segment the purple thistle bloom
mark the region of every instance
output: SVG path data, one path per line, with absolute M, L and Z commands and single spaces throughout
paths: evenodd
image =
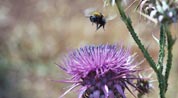
M 131 89 L 130 91 L 130 87 L 132 87 L 137 88 L 133 82 L 134 79 L 139 79 L 133 74 L 139 70 L 135 67 L 139 64 L 137 64 L 133 62 L 134 60 L 134 56 L 132 55 L 131 54 L 129 49 L 126 49 L 121 46 L 115 45 L 100 45 L 98 46 L 86 46 L 75 51 L 70 53 L 69 54 L 65 59 L 63 63 L 66 66 L 59 66 L 59 67 L 72 76 L 71 80 L 65 80 L 62 82 L 70 83 L 74 83 L 73 86 L 62 95 L 59 97 L 61 98 L 67 93 L 77 86 L 82 86 L 80 90 L 80 93 L 78 98 L 126 98 L 125 93 L 125 89 L 132 93 Z

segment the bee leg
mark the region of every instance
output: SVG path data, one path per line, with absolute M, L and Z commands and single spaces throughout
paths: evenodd
M 105 25 L 103 25 L 103 29 L 105 29 Z
M 104 25 L 100 24 L 97 29 L 97 30 L 102 26 Z
M 96 30 L 100 29 L 99 28 L 98 22 L 96 25 Z

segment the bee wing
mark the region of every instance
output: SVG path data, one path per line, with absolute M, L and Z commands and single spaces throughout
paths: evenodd
M 96 11 L 96 8 L 88 8 L 84 10 L 84 15 L 88 17 L 91 16 L 92 12 Z
M 109 21 L 115 19 L 117 16 L 117 14 L 112 14 L 114 15 L 110 15 L 106 16 L 106 21 Z
M 107 7 L 103 8 L 103 11 L 102 11 L 104 14 L 106 21 L 106 22 L 114 19 L 117 17 L 117 11 L 116 7 L 111 6 L 109 7 L 105 8 Z
M 109 6 L 114 6 L 115 4 L 115 0 L 104 0 L 104 7 Z

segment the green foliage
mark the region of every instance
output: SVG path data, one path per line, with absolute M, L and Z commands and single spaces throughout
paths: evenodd
M 144 46 L 141 42 L 141 41 L 138 37 L 136 33 L 133 28 L 132 23 L 130 18 L 126 16 L 126 15 L 120 4 L 120 1 L 118 0 L 116 0 L 116 3 L 119 11 L 122 19 L 123 21 L 126 25 L 130 33 L 135 41 L 142 52 L 144 56 L 147 60 L 150 65 L 151 67 L 152 65 L 152 67 L 156 73 L 157 71 L 156 65 L 152 58 L 149 54 L 145 47 Z
M 158 60 L 157 64 L 155 63 L 153 59 L 145 48 L 141 41 L 137 35 L 137 34 L 134 30 L 133 26 L 132 25 L 131 19 L 127 16 L 126 15 L 121 5 L 121 4 L 120 0 L 116 0 L 117 7 L 120 13 L 121 17 L 123 21 L 127 27 L 127 28 L 132 36 L 132 37 L 136 43 L 146 59 L 156 74 L 157 75 L 157 79 L 159 83 L 160 94 L 160 98 L 165 98 L 165 94 L 167 90 L 168 86 L 168 81 L 171 68 L 172 64 L 172 56 L 173 58 L 172 52 L 172 48 L 175 42 L 175 39 L 173 39 L 170 30 L 169 25 L 165 23 L 166 24 L 160 24 L 160 31 L 159 50 Z M 166 67 L 164 63 L 165 53 L 165 48 L 167 44 L 167 49 L 168 53 L 167 56 L 167 60 Z M 163 72 L 165 71 L 162 69 L 166 69 L 165 74 Z M 153 0 L 153 2 L 157 2 L 154 0 Z M 140 96 L 139 96 L 140 98 L 142 97 Z
M 176 40 L 177 39 L 173 39 L 170 31 L 168 27 L 169 26 L 165 26 L 166 30 L 167 42 L 167 48 L 168 52 L 167 57 L 167 61 L 166 68 L 167 66 L 165 74 L 166 87 L 165 89 L 167 92 L 168 85 L 168 81 L 171 68 L 172 64 L 172 59 L 173 55 L 172 52 L 172 48 Z

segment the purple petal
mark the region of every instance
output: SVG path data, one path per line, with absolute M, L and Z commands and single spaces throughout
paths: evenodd
M 78 98 L 82 98 L 82 96 L 85 92 L 87 90 L 87 86 L 85 86 L 81 88 L 80 91 Z
M 109 97 L 107 98 L 114 98 L 115 96 L 113 92 L 113 91 L 110 90 L 109 93 Z
M 100 98 L 100 92 L 101 91 L 97 90 L 93 92 L 93 98 Z
M 116 84 L 118 85 L 115 85 L 116 88 L 120 94 L 123 98 L 127 98 L 126 97 L 123 90 L 120 85 Z
M 75 84 L 73 85 L 66 91 L 59 97 L 57 98 L 62 98 L 69 92 L 76 87 L 80 85 L 81 84 Z
M 109 89 L 107 85 L 104 85 L 102 88 L 103 91 L 105 95 L 105 98 L 108 98 L 109 94 Z

